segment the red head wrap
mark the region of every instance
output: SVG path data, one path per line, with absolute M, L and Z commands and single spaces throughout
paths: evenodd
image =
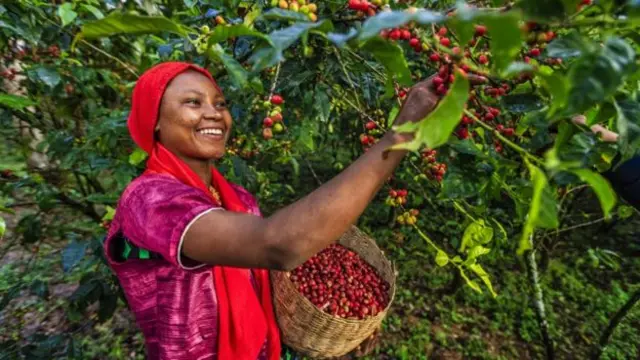
M 212 268 L 218 301 L 218 359 L 223 360 L 256 360 L 265 339 L 268 339 L 269 360 L 279 359 L 280 353 L 279 331 L 274 316 L 268 271 L 253 269 L 253 273 L 259 285 L 261 295 L 257 296 L 246 269 L 218 266 Z M 198 71 L 207 77 L 219 88 L 208 71 L 195 65 L 181 62 L 166 62 L 155 66 L 144 73 L 139 79 L 133 91 L 132 109 L 128 119 L 128 125 L 131 136 L 138 146 L 148 153 L 147 173 L 162 173 L 169 174 L 186 184 L 201 189 L 210 196 L 212 203 L 223 206 L 227 211 L 248 212 L 247 208 L 227 180 L 212 166 L 212 184 L 220 194 L 222 204 L 217 204 L 215 199 L 202 179 L 180 159 L 155 140 L 155 129 L 164 92 L 170 82 L 178 75 L 188 70 Z

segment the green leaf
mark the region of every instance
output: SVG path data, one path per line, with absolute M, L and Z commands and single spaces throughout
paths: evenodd
M 622 155 L 621 161 L 626 161 L 636 154 L 636 150 L 640 145 L 640 103 L 631 99 L 623 99 L 625 100 L 614 101 L 614 106 L 617 112 L 616 125 L 619 136 L 618 142 L 620 146 L 620 151 Z
M 62 254 L 62 261 L 63 271 L 68 272 L 81 261 L 84 256 L 89 243 L 86 241 L 82 241 L 78 242 L 74 237 L 72 242 L 63 249 Z
M 53 88 L 60 83 L 61 79 L 60 75 L 55 68 L 41 66 L 35 69 L 35 76 L 41 81 L 51 88 Z M 31 77 L 31 70 L 29 74 Z
M 603 48 L 598 47 L 596 52 L 583 55 L 572 64 L 568 76 L 572 86 L 570 90 L 567 114 L 581 113 L 611 96 L 624 82 L 626 76 L 630 74 L 636 69 L 635 62 L 635 53 L 632 47 L 622 39 L 613 37 L 607 40 Z
M 583 181 L 590 185 L 596 194 L 599 200 L 605 217 L 609 217 L 611 211 L 614 207 L 616 202 L 616 195 L 611 185 L 604 177 L 597 173 L 587 169 L 575 169 L 571 171 L 578 176 Z
M 404 55 L 402 48 L 396 44 L 378 37 L 376 37 L 369 40 L 362 45 L 362 50 L 369 52 L 373 55 L 375 59 L 385 67 L 390 78 L 397 77 L 398 82 L 403 85 L 408 86 L 411 84 L 411 73 Z
M 531 249 L 531 245 L 529 239 L 536 227 L 554 228 L 558 226 L 557 211 L 557 207 L 554 199 L 548 196 L 548 181 L 543 171 L 528 161 L 526 161 L 530 174 L 533 187 L 533 193 L 528 214 L 523 228 L 522 235 L 517 253 L 521 255 L 527 250 Z M 547 194 L 545 196 L 545 190 L 547 190 Z
M 128 160 L 129 164 L 136 166 L 137 165 L 144 161 L 147 157 L 147 153 L 143 150 L 139 148 L 135 148 L 134 150 L 129 156 Z
M 585 41 L 577 31 L 574 31 L 564 36 L 556 39 L 549 43 L 546 49 L 547 55 L 549 57 L 556 58 L 560 58 L 564 60 L 580 56 L 584 53 L 592 51 L 591 45 Z
M 492 13 L 482 17 L 482 21 L 484 22 L 491 37 L 491 41 L 490 45 L 494 69 L 499 72 L 507 68 L 512 62 L 518 54 L 522 46 L 523 36 L 520 26 L 521 16 L 519 12 L 510 11 L 501 13 Z
M 449 259 L 448 255 L 444 252 L 440 250 L 438 250 L 435 260 L 437 265 L 441 267 L 443 267 L 447 265 L 449 261 Z
M 440 102 L 434 111 L 433 111 L 424 119 L 416 123 L 406 123 L 397 127 L 395 130 L 399 132 L 410 132 L 415 131 L 415 138 L 410 142 L 394 146 L 394 148 L 405 149 L 413 151 L 417 151 L 422 145 L 426 145 L 429 149 L 434 149 L 446 143 L 452 133 L 460 121 L 469 95 L 469 83 L 467 78 L 458 74 L 455 78 L 447 95 Z
M 523 9 L 526 15 L 531 18 L 542 22 L 546 22 L 554 20 L 559 20 L 564 18 L 570 14 L 575 13 L 576 11 L 579 0 L 521 0 L 518 5 Z
M 551 74 L 538 73 L 538 75 L 546 89 L 549 93 L 552 99 L 552 101 L 549 109 L 549 113 L 552 114 L 561 109 L 564 109 L 567 102 L 567 99 L 569 94 L 570 82 L 568 78 L 559 72 L 555 72 Z
M 501 98 L 503 108 L 513 113 L 527 113 L 533 111 L 539 110 L 543 108 L 544 104 L 541 98 L 537 95 L 533 94 L 522 93 L 518 94 L 508 95 Z
M 111 221 L 115 217 L 116 209 L 110 206 L 106 206 L 105 208 L 106 212 L 102 218 L 103 221 Z
M 277 8 L 273 8 L 268 11 L 264 13 L 260 16 L 261 19 L 270 20 L 293 21 L 299 21 L 308 22 L 311 20 L 305 14 L 288 10 Z
M 327 20 L 316 23 L 296 23 L 289 27 L 271 32 L 269 36 L 271 46 L 261 48 L 254 52 L 254 53 L 248 61 L 253 64 L 253 71 L 257 72 L 272 66 L 284 60 L 283 52 L 303 36 L 307 34 L 312 29 L 320 28 L 327 29 L 333 28 L 331 22 Z
M 240 63 L 232 56 L 224 52 L 223 48 L 218 44 L 216 44 L 207 51 L 207 55 L 214 61 L 222 63 L 225 68 L 230 76 L 234 85 L 239 89 L 244 89 L 248 84 L 248 73 Z
M 76 35 L 74 42 L 80 38 L 92 39 L 112 36 L 118 34 L 129 34 L 133 35 L 152 34 L 167 32 L 186 37 L 191 30 L 167 18 L 159 16 L 143 16 L 131 14 L 126 14 L 118 12 L 114 12 L 102 19 L 85 23 L 82 27 L 81 31 Z
M 35 105 L 36 103 L 30 99 L 26 97 L 16 95 L 8 94 L 0 94 L 0 105 L 14 110 L 22 110 L 29 106 Z
M 6 223 L 3 217 L 0 217 L 0 240 L 3 237 L 6 231 Z
M 104 18 L 104 14 L 97 8 L 91 5 L 85 4 L 83 4 L 79 6 L 88 12 L 89 12 L 94 15 L 97 19 L 102 19 Z
M 461 277 L 465 280 L 465 283 L 469 286 L 475 291 L 479 293 L 482 293 L 482 290 L 478 284 L 474 281 L 469 279 L 465 272 L 460 268 L 459 270 L 460 272 Z
M 227 39 L 240 36 L 252 36 L 257 37 L 269 43 L 271 40 L 267 36 L 263 34 L 258 31 L 254 30 L 243 24 L 237 24 L 239 25 L 223 26 L 216 26 L 209 36 L 208 42 L 208 46 L 211 46 L 220 42 L 226 41 Z
M 75 20 L 78 14 L 73 10 L 73 6 L 74 4 L 70 2 L 66 2 L 58 7 L 57 14 L 60 17 L 62 21 L 62 26 L 64 27 L 69 24 Z
M 618 209 L 618 216 L 622 219 L 627 219 L 632 216 L 634 215 L 635 211 L 633 207 L 631 206 L 625 205 L 621 205 Z
M 482 244 L 486 244 L 490 242 L 493 238 L 494 232 L 492 227 L 485 225 L 483 220 L 482 219 L 470 223 L 464 231 L 460 248 L 460 251 L 464 251 L 468 247 L 472 248 Z
M 400 27 L 410 22 L 414 22 L 421 25 L 424 25 L 436 23 L 444 21 L 446 17 L 438 13 L 422 9 L 420 9 L 411 14 L 407 11 L 386 11 L 380 12 L 376 15 L 367 19 L 363 24 L 358 37 L 359 42 L 363 42 L 378 35 L 383 29 Z
M 469 265 L 468 268 L 472 270 L 477 276 L 479 276 L 485 285 L 489 290 L 493 297 L 496 297 L 497 295 L 494 290 L 492 286 L 491 281 L 489 276 L 482 267 L 482 266 L 476 263 L 476 264 Z

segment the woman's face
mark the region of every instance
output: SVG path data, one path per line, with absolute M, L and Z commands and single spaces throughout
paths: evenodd
M 175 77 L 165 90 L 161 103 L 157 128 L 160 142 L 169 150 L 184 160 L 209 160 L 221 158 L 225 153 L 225 145 L 230 135 L 232 124 L 232 119 L 223 96 L 207 77 L 197 71 L 189 70 Z

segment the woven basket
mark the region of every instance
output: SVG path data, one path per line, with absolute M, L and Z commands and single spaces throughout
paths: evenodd
M 342 356 L 353 350 L 377 329 L 386 315 L 395 295 L 395 271 L 392 264 L 387 260 L 374 241 L 353 225 L 339 240 L 339 244 L 355 252 L 364 260 L 375 268 L 380 276 L 389 283 L 389 303 L 386 308 L 375 316 L 360 320 L 345 319 L 333 316 L 320 310 L 297 290 L 290 279 L 289 272 L 271 271 L 275 312 L 282 334 L 282 341 L 291 348 L 307 356 L 318 358 L 328 358 Z

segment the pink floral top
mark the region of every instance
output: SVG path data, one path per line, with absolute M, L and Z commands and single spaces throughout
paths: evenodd
M 120 200 L 104 246 L 108 261 L 122 285 L 128 303 L 145 337 L 147 354 L 147 359 L 196 360 L 217 359 L 217 335 L 218 321 L 216 293 L 211 266 L 196 263 L 181 256 L 181 245 L 186 230 L 196 219 L 210 211 L 219 211 L 224 209 L 212 205 L 207 194 L 200 190 L 184 184 L 170 175 L 162 174 L 152 174 L 138 177 L 126 188 Z M 121 235 L 137 246 L 161 255 L 160 259 L 133 259 L 122 261 L 119 257 L 117 235 Z M 261 216 L 256 200 L 242 187 L 233 185 L 241 199 L 251 210 L 254 215 Z M 258 359 L 266 359 L 265 346 Z

